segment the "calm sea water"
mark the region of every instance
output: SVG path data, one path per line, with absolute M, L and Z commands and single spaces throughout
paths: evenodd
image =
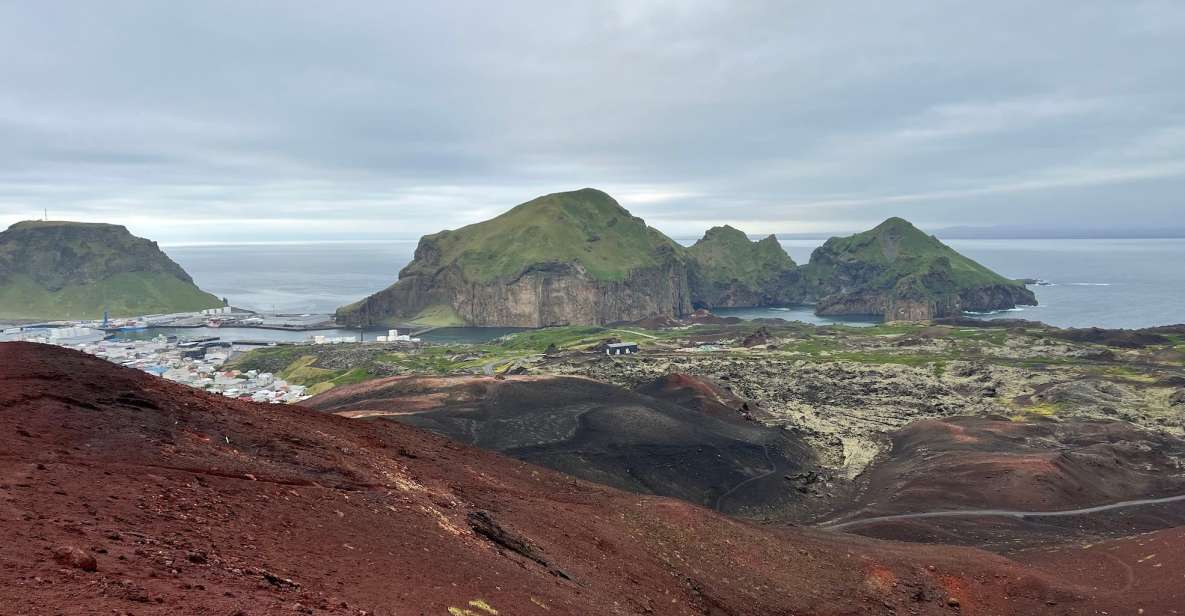
M 1185 322 L 1185 240 L 949 240 L 951 247 L 1008 277 L 1045 279 L 1053 284 L 1033 287 L 1041 305 L 985 316 L 1035 319 L 1063 327 L 1141 327 Z M 397 272 L 411 260 L 416 244 L 414 240 L 288 244 L 165 246 L 164 250 L 187 270 L 202 288 L 229 299 L 233 305 L 268 311 L 325 313 L 390 285 L 397 277 Z M 824 323 L 839 321 L 815 317 L 807 306 L 782 309 L 740 309 L 727 312 L 743 318 L 774 317 Z M 783 245 L 797 263 L 805 263 L 822 240 L 785 240 Z M 850 323 L 868 322 L 862 319 L 842 319 Z
M 368 328 L 364 330 L 340 328 L 310 331 L 297 331 L 226 327 L 220 328 L 209 328 L 205 327 L 191 328 L 154 327 L 143 330 L 123 332 L 116 337 L 125 340 L 145 340 L 154 338 L 159 335 L 174 335 L 184 338 L 217 337 L 225 341 L 300 342 L 310 341 L 316 334 L 331 338 L 352 336 L 356 339 L 361 334 L 363 341 L 375 341 L 379 335 L 387 335 L 388 329 Z M 483 343 L 513 333 L 526 330 L 522 328 L 490 328 L 450 327 L 431 330 L 418 335 L 422 340 L 437 343 Z

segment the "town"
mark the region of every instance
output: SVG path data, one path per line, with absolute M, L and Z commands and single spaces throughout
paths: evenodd
M 304 341 L 247 340 L 216 336 L 183 336 L 170 333 L 148 337 L 152 328 L 167 324 L 176 328 L 180 322 L 211 327 L 210 321 L 220 317 L 227 320 L 233 314 L 229 308 L 202 312 L 147 316 L 115 320 L 105 317 L 101 320 L 57 322 L 0 327 L 0 342 L 25 341 L 71 348 L 123 366 L 140 370 L 168 380 L 227 397 L 265 403 L 286 404 L 298 402 L 310 396 L 304 386 L 288 382 L 275 374 L 253 370 L 241 371 L 227 366 L 228 362 L 237 355 L 262 346 L 343 344 L 359 342 L 362 335 L 326 336 L 304 328 L 324 322 L 321 316 L 297 315 L 256 316 L 236 319 L 235 327 L 254 325 L 258 329 L 274 328 L 310 332 Z M 398 344 L 419 344 L 421 339 L 392 329 L 374 339 L 375 343 Z M 143 339 L 131 338 L 130 333 L 138 333 Z

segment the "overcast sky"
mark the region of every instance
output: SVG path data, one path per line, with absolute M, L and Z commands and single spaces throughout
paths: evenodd
M 162 242 L 408 237 L 481 220 L 539 194 L 588 186 L 602 188 L 657 228 L 675 236 L 696 235 L 711 224 L 730 223 L 752 233 L 849 232 L 898 214 L 930 229 L 954 225 L 1182 226 L 1185 212 L 1185 2 L 1100 1 L 732 2 L 655 1 L 535 2 L 34 2 L 0 0 L 0 227 L 31 217 L 117 222 Z

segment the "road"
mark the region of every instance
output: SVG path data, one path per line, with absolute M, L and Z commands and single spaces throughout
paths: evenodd
M 1086 515 L 1120 509 L 1161 504 L 1181 501 L 1185 501 L 1185 494 L 1167 497 L 1132 500 L 1077 509 L 1054 511 L 1024 511 L 995 509 L 953 510 L 911 513 L 872 517 L 841 522 L 834 521 L 821 523 L 820 527 L 836 530 L 882 522 L 924 518 L 961 517 L 1011 517 L 1020 519 L 1034 517 L 1068 517 Z

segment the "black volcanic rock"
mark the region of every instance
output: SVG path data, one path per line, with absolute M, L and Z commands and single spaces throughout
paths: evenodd
M 754 481 L 720 501 L 735 486 L 760 476 L 759 470 L 773 466 L 781 473 L 796 473 L 816 466 L 814 451 L 793 433 L 747 420 L 748 404 L 708 383 L 681 376 L 677 383 L 663 381 L 644 389 L 646 396 L 608 384 L 573 377 L 510 377 L 503 380 L 486 377 L 394 377 L 334 389 L 301 403 L 307 407 L 352 417 L 393 420 L 424 428 L 474 445 L 611 486 L 636 492 L 670 496 L 731 511 L 748 506 L 778 506 L 797 499 L 799 495 L 783 489 L 775 476 L 767 482 Z

